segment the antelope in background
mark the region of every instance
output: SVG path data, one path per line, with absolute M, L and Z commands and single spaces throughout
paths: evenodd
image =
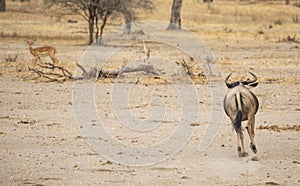
M 248 89 L 257 86 L 258 84 L 256 75 L 250 72 L 249 73 L 253 76 L 254 80 L 239 81 L 231 83 L 228 82 L 229 78 L 231 75 L 230 73 L 225 80 L 226 85 L 230 89 L 224 99 L 223 105 L 225 111 L 227 115 L 231 120 L 233 124 L 235 130 L 237 134 L 237 148 L 239 156 L 242 157 L 248 156 L 248 152 L 245 152 L 244 143 L 244 137 L 241 124 L 242 124 L 242 121 L 249 120 L 246 127 L 251 141 L 250 147 L 253 153 L 257 153 L 256 146 L 254 140 L 255 133 L 254 132 L 255 126 L 254 128 L 255 122 L 255 115 L 258 111 L 259 103 L 257 97 Z M 241 146 L 240 144 L 241 141 Z
M 40 58 L 49 56 L 53 62 L 53 66 L 54 65 L 58 64 L 58 61 L 56 57 L 54 56 L 56 52 L 56 49 L 54 47 L 50 46 L 46 46 L 42 47 L 32 48 L 33 43 L 34 45 L 35 40 L 25 40 L 25 41 L 29 47 L 29 50 L 31 54 L 35 57 L 34 66 L 35 66 L 38 60 L 41 62 Z

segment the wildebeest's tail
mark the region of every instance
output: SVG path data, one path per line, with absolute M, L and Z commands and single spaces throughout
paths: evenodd
M 240 109 L 237 114 L 236 118 L 233 124 L 236 132 L 240 132 L 242 130 L 241 126 L 242 118 L 242 112 Z
M 233 123 L 234 127 L 236 132 L 240 132 L 242 129 L 241 125 L 242 119 L 242 110 L 241 97 L 240 92 L 237 92 L 236 95 L 236 102 L 238 110 L 235 120 Z

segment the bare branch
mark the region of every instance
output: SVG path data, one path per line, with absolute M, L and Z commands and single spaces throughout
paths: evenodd
M 40 77 L 45 78 L 52 81 L 62 82 L 69 79 L 74 79 L 72 73 L 71 73 L 66 69 L 63 67 L 54 65 L 50 63 L 45 63 L 47 64 L 43 65 L 38 64 L 39 67 L 43 69 L 49 69 L 52 71 L 50 72 L 45 72 L 41 70 L 39 70 L 35 68 L 30 68 L 29 66 L 28 70 L 33 72 L 39 76 Z
M 119 74 L 120 75 L 126 73 L 136 72 L 143 71 L 147 73 L 154 74 L 152 75 L 160 76 L 161 74 L 158 70 L 153 67 L 153 65 L 147 65 L 141 64 L 143 65 L 140 65 L 136 67 L 126 67 L 121 70 Z
M 32 68 L 28 68 L 29 71 L 33 71 L 35 73 L 40 77 L 42 77 L 47 79 L 51 81 L 63 82 L 64 81 L 68 79 L 69 78 L 56 73 L 46 73 L 36 69 Z
M 183 58 L 182 59 L 182 63 L 181 63 L 185 70 L 189 76 L 192 75 L 193 75 L 191 68 L 189 66 Z
M 71 72 L 70 72 L 66 69 L 64 67 L 53 65 L 55 64 L 50 63 L 46 63 L 46 66 L 38 64 L 38 66 L 41 66 L 39 67 L 53 70 L 58 69 L 62 71 L 60 72 L 64 75 L 63 76 L 70 78 L 71 80 L 73 76 Z

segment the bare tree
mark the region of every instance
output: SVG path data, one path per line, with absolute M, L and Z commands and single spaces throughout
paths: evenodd
M 102 38 L 105 26 L 108 20 L 111 16 L 124 15 L 125 19 L 125 23 L 130 22 L 137 19 L 138 11 L 143 10 L 153 10 L 153 4 L 151 0 L 44 0 L 46 4 L 46 7 L 58 6 L 65 10 L 67 10 L 74 14 L 80 15 L 88 22 L 89 34 L 89 44 L 92 44 L 94 41 L 94 33 L 95 37 L 97 43 L 102 44 Z M 101 20 L 101 25 L 99 24 Z
M 98 44 L 102 44 L 103 32 L 104 29 L 108 19 L 112 16 L 117 16 L 123 15 L 124 17 L 125 27 L 124 34 L 130 34 L 131 30 L 131 22 L 138 20 L 138 12 L 143 11 L 148 12 L 153 10 L 154 6 L 151 0 L 107 0 L 105 1 L 104 1 L 99 5 L 98 10 L 98 15 L 96 19 L 96 29 L 97 27 L 96 35 L 96 39 Z M 99 34 L 99 30 L 98 19 L 102 19 L 102 23 L 100 27 L 100 36 Z
M 95 36 L 97 45 L 98 44 L 102 44 L 104 29 L 108 20 L 110 17 L 118 14 L 123 6 L 128 6 L 123 2 L 127 0 L 100 0 L 96 6 L 96 10 L 95 23 L 94 23 L 96 30 Z M 101 24 L 100 26 L 99 24 L 99 20 L 101 20 Z
M 130 34 L 131 30 L 131 22 L 138 20 L 138 13 L 142 11 L 147 12 L 152 12 L 154 8 L 154 6 L 152 0 L 123 0 L 123 4 L 120 8 L 119 11 L 124 17 L 125 28 L 124 29 L 124 34 Z
M 208 9 L 212 8 L 211 7 L 210 4 L 214 1 L 212 0 L 203 0 L 203 2 L 208 4 Z
M 0 12 L 5 12 L 6 10 L 6 0 L 0 0 Z
M 97 7 L 100 1 L 101 0 L 44 0 L 45 4 L 46 4 L 46 8 L 49 8 L 53 6 L 57 6 L 62 8 L 64 10 L 70 11 L 75 14 L 80 15 L 88 22 L 89 34 L 89 44 L 91 44 L 94 42 L 93 38 L 95 21 L 97 13 Z
M 285 4 L 288 5 L 289 5 L 290 1 L 291 0 L 285 0 Z
M 173 0 L 173 2 L 171 12 L 171 16 L 168 28 L 167 29 L 175 30 L 177 29 L 181 29 L 181 15 L 180 15 L 182 3 L 183 0 Z
M 96 39 L 96 43 L 98 44 L 102 44 L 103 32 L 108 19 L 113 13 L 115 10 L 117 5 L 117 1 L 115 0 L 104 0 L 99 3 L 97 9 L 97 14 L 95 18 L 96 20 L 95 24 L 96 28 L 96 33 L 95 35 Z M 99 34 L 99 19 L 103 20 L 100 28 L 100 37 Z

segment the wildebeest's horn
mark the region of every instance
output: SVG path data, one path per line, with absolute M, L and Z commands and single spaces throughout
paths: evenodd
M 232 88 L 238 85 L 240 83 L 238 82 L 229 83 L 228 81 L 229 77 L 233 74 L 231 73 L 226 77 L 225 81 L 226 85 L 228 88 Z
M 243 85 L 247 85 L 253 83 L 257 81 L 257 77 L 254 73 L 250 72 L 249 73 L 255 78 L 253 80 L 249 80 L 243 81 L 242 82 Z

